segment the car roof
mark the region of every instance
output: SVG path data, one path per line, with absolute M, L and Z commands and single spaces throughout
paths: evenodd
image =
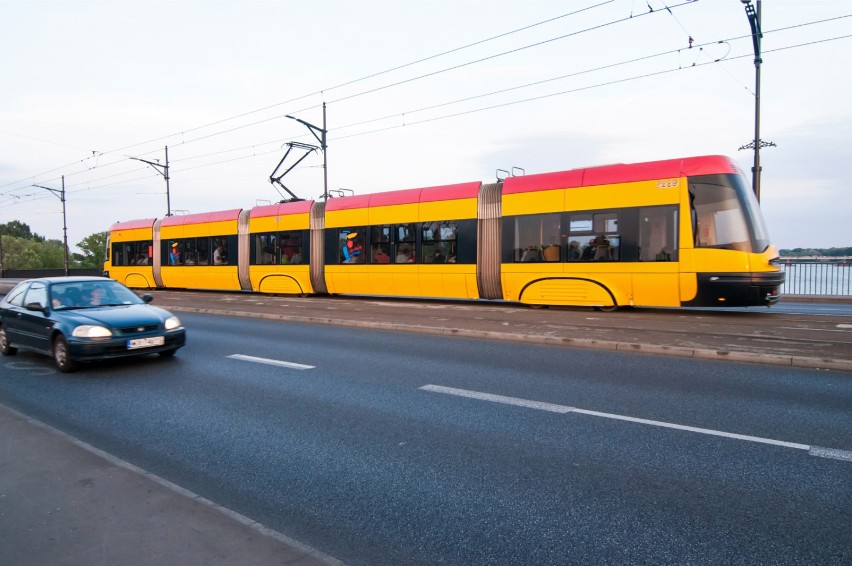
M 96 276 L 54 276 L 50 277 L 44 277 L 28 279 L 23 282 L 43 282 L 48 284 L 68 282 L 68 283 L 79 282 L 101 282 L 112 281 L 112 279 L 106 277 Z

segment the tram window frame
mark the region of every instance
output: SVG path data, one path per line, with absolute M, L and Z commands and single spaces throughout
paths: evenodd
M 639 226 L 637 243 L 638 249 L 638 261 L 650 262 L 657 261 L 674 262 L 679 261 L 679 243 L 678 239 L 679 225 L 679 210 L 677 205 L 664 205 L 660 206 L 639 207 L 638 211 L 639 215 Z
M 199 265 L 198 248 L 197 241 L 200 238 L 185 238 L 181 240 L 181 247 L 182 265 L 187 266 L 194 266 Z
M 421 246 L 423 263 L 458 263 L 458 245 L 459 221 L 453 220 L 441 220 L 421 223 Z
M 387 224 L 382 225 L 371 225 L 368 230 L 370 243 L 369 260 L 370 264 L 386 264 L 393 263 L 396 253 L 395 248 L 395 244 L 393 239 L 394 229 L 393 225 Z
M 209 259 L 209 265 L 220 266 L 236 265 L 236 262 L 232 262 L 230 252 L 231 248 L 230 244 L 229 237 L 225 236 L 214 236 L 208 240 L 209 247 L 207 252 Z M 215 263 L 215 251 L 221 246 L 223 251 L 220 255 L 220 263 Z
M 140 266 L 146 266 L 151 265 L 151 261 L 153 248 L 153 242 L 149 240 L 144 241 L 133 241 L 112 243 L 111 249 L 111 265 L 117 267 Z
M 393 237 L 394 239 L 394 253 L 391 257 L 394 264 L 414 264 L 418 263 L 420 255 L 417 243 L 418 223 L 403 223 L 394 225 Z
M 277 258 L 280 264 L 290 264 L 295 265 L 305 263 L 306 252 L 305 247 L 306 238 L 303 230 L 295 230 L 293 231 L 283 231 L 278 233 L 278 237 L 280 245 L 280 256 Z
M 250 249 L 250 265 L 274 265 L 279 263 L 280 245 L 278 232 L 263 232 L 252 234 Z
M 306 243 L 309 239 L 309 230 L 292 230 L 291 231 L 269 232 L 260 232 L 251 234 L 249 251 L 250 257 L 250 265 L 274 265 L 303 264 L 307 255 Z M 236 240 L 228 240 L 229 249 L 236 249 Z M 229 259 L 228 265 L 234 265 Z
M 341 265 L 364 264 L 366 257 L 366 242 L 367 230 L 365 226 L 359 226 L 357 227 L 341 227 L 334 230 L 336 234 L 335 243 L 335 247 L 336 263 Z
M 618 209 L 614 210 L 597 210 L 569 212 L 567 224 L 568 228 L 566 262 L 577 262 L 600 261 L 604 262 L 621 261 L 622 253 L 622 235 L 620 231 L 621 221 L 629 209 Z M 575 253 L 574 248 L 581 252 L 578 258 Z
M 513 222 L 509 229 L 510 239 L 508 243 L 511 249 L 511 261 L 517 263 L 558 263 L 562 258 L 562 227 L 564 222 L 563 213 L 556 212 L 513 216 L 508 219 Z

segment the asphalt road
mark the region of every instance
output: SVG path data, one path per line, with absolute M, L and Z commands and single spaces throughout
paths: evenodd
M 351 564 L 591 564 L 849 564 L 852 560 L 852 382 L 848 373 L 463 338 L 184 313 L 190 341 L 175 359 L 101 364 L 67 377 L 52 370 L 49 360 L 26 354 L 3 359 L 0 401 L 117 456 Z
M 154 291 L 155 304 L 180 312 L 246 315 L 274 320 L 340 325 L 357 328 L 384 329 L 403 332 L 461 336 L 519 342 L 537 343 L 708 359 L 726 359 L 796 367 L 821 368 L 852 371 L 852 303 L 783 303 L 775 308 L 719 309 L 627 309 L 606 313 L 587 308 L 561 308 L 535 309 L 520 305 L 493 302 L 435 301 L 345 297 L 285 297 L 255 294 L 187 291 Z

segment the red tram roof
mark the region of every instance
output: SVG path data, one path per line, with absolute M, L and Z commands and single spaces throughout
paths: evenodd
M 326 206 L 326 211 L 336 211 L 372 207 L 422 203 L 469 198 L 476 198 L 481 184 L 480 182 L 469 182 L 450 185 L 393 191 L 328 199 Z
M 313 204 L 314 200 L 299 201 L 282 203 L 270 205 L 256 206 L 251 209 L 251 217 L 254 218 L 291 215 L 296 214 L 309 213 Z
M 558 172 L 506 178 L 503 187 L 503 194 L 508 194 L 558 189 L 582 187 L 680 177 L 713 174 L 722 174 L 739 173 L 740 169 L 726 156 L 704 156 L 631 164 L 617 164 Z
M 110 228 L 110 231 L 127 230 L 145 228 L 152 228 L 156 219 L 152 218 L 148 219 L 142 219 L 119 222 L 114 223 Z
M 161 221 L 161 227 L 186 225 L 206 223 L 211 222 L 234 221 L 238 219 L 241 209 L 231 209 L 231 210 L 203 213 L 166 217 Z

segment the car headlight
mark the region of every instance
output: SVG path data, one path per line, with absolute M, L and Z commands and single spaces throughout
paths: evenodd
M 73 337 L 86 338 L 99 338 L 112 336 L 112 332 L 108 329 L 102 326 L 92 325 L 82 325 L 75 328 L 72 333 Z
M 181 323 L 178 317 L 174 316 L 170 316 L 165 322 L 165 330 L 172 330 L 181 327 Z

